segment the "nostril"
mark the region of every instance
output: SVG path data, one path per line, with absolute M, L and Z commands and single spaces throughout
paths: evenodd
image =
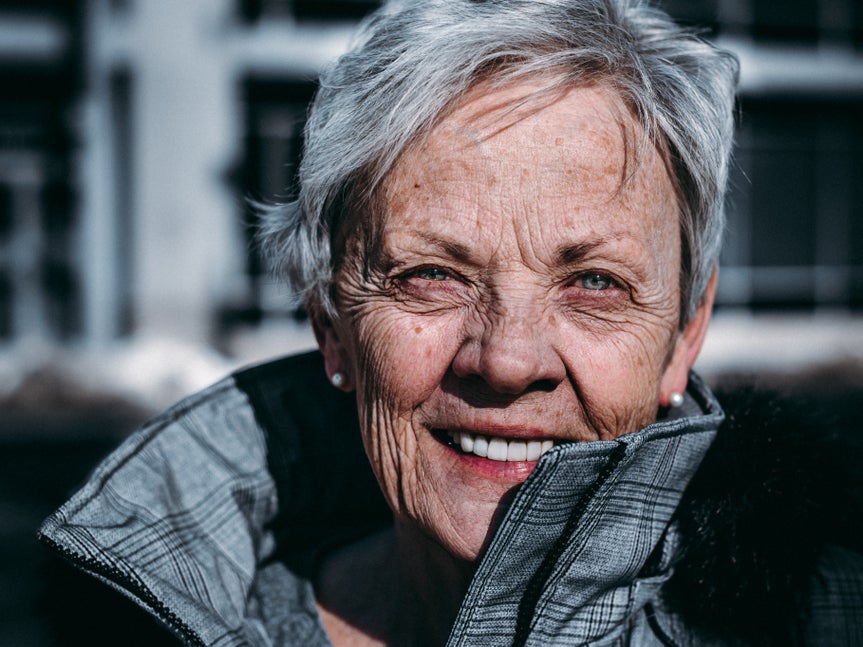
M 546 392 L 550 392 L 554 391 L 557 387 L 557 381 L 550 379 L 542 379 L 534 382 L 529 388 L 529 390 Z
M 552 380 L 539 380 L 520 390 L 507 390 L 493 386 L 480 376 L 476 375 L 461 377 L 451 371 L 441 384 L 444 391 L 454 396 L 468 405 L 475 408 L 504 407 L 531 393 L 549 393 L 555 389 L 557 383 Z
M 563 377 L 564 371 L 560 362 L 547 348 L 541 350 L 529 348 L 507 350 L 502 352 L 500 348 L 495 349 L 486 347 L 480 361 L 478 374 L 493 390 L 512 395 L 533 391 L 551 392 L 555 389 Z

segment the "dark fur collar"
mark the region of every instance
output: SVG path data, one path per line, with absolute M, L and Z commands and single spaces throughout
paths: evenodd
M 703 635 L 733 644 L 792 645 L 800 642 L 807 609 L 808 590 L 820 552 L 827 543 L 841 543 L 859 550 L 860 522 L 855 510 L 859 511 L 859 483 L 851 482 L 860 440 L 854 440 L 852 415 L 828 420 L 807 403 L 746 388 L 717 394 L 728 415 L 703 463 L 686 492 L 676 515 L 682 538 L 682 553 L 666 590 L 666 604 Z

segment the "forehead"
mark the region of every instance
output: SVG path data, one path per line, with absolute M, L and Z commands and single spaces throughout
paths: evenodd
M 572 88 L 559 90 L 536 83 L 522 83 L 503 88 L 490 89 L 482 85 L 470 92 L 459 106 L 424 139 L 404 156 L 397 168 L 404 170 L 414 164 L 439 161 L 443 158 L 486 157 L 490 160 L 521 160 L 546 170 L 565 169 L 570 175 L 580 168 L 585 170 L 583 179 L 620 180 L 640 137 L 640 129 L 615 93 L 603 87 Z M 515 143 L 521 145 L 516 150 L 510 147 Z
M 540 83 L 522 83 L 503 88 L 478 87 L 424 138 L 404 153 L 382 187 L 384 221 L 397 217 L 401 227 L 407 215 L 418 219 L 435 211 L 463 220 L 467 214 L 452 212 L 452 201 L 460 201 L 469 212 L 480 203 L 499 202 L 498 208 L 527 215 L 542 207 L 546 218 L 554 212 L 572 214 L 587 210 L 595 216 L 605 214 L 611 209 L 635 213 L 654 212 L 676 224 L 676 202 L 661 152 L 649 142 L 617 93 L 603 87 L 582 87 L 550 92 Z M 625 229 L 635 223 L 606 218 L 605 225 Z M 642 227 L 653 228 L 652 218 L 640 218 Z

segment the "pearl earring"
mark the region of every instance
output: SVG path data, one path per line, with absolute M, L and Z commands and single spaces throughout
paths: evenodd
M 671 407 L 676 408 L 682 406 L 684 402 L 684 397 L 682 393 L 676 392 L 672 392 L 669 397 L 669 403 Z
M 330 379 L 332 384 L 337 388 L 342 386 L 345 381 L 345 377 L 343 373 L 339 372 L 335 372 Z

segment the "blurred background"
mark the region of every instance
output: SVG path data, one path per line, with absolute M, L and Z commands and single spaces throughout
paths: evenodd
M 304 314 L 289 307 L 288 295 L 267 276 L 252 243 L 253 219 L 246 200 L 279 200 L 287 197 L 301 146 L 303 121 L 318 71 L 346 47 L 353 23 L 379 3 L 363 0 L 0 0 L 0 645 L 60 645 L 40 619 L 42 551 L 33 539 L 38 522 L 65 498 L 109 448 L 152 413 L 243 364 L 313 346 Z M 729 221 L 715 321 L 698 367 L 714 383 L 746 375 L 818 397 L 843 397 L 842 405 L 858 412 L 863 383 L 863 3 L 859 0 L 667 0 L 663 5 L 680 21 L 703 28 L 708 36 L 739 55 L 742 65 L 738 141 L 729 200 Z

